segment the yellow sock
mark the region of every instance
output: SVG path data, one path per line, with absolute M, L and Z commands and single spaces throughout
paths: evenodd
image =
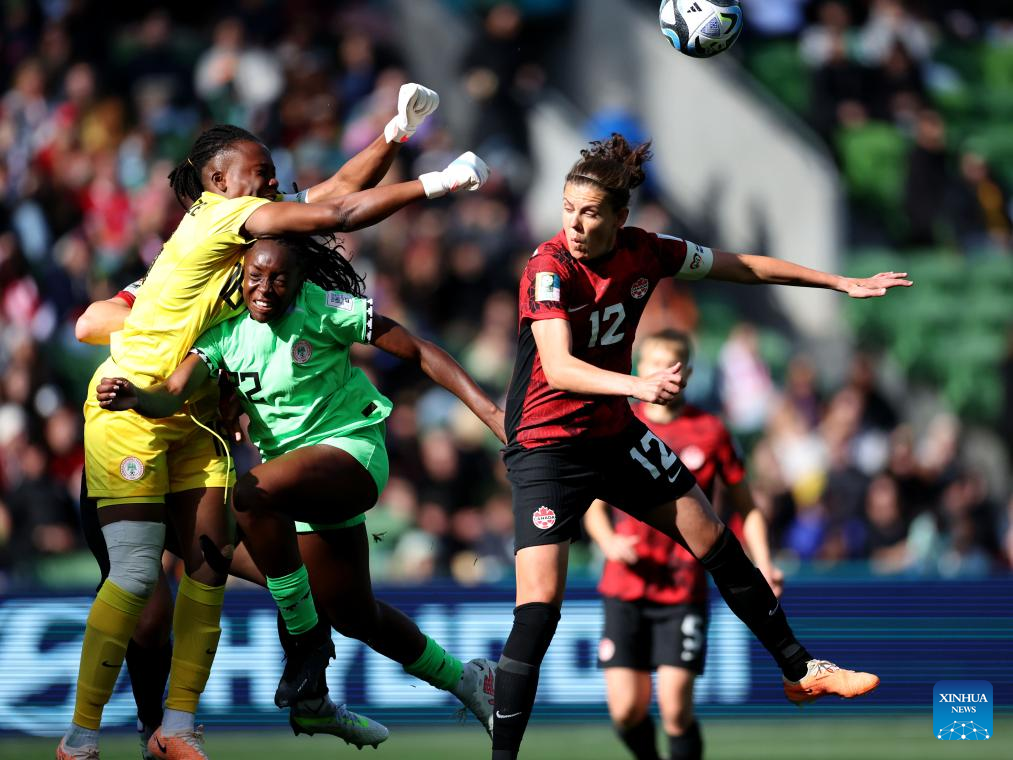
M 215 587 L 196 582 L 184 574 L 180 583 L 176 599 L 173 621 L 174 644 L 167 699 L 165 705 L 169 709 L 195 713 L 200 696 L 205 687 L 221 634 L 220 621 L 225 589 L 224 585 Z
M 147 600 L 123 590 L 107 579 L 100 588 L 87 619 L 81 655 L 73 721 L 76 725 L 93 730 L 99 730 L 102 713 L 111 696 L 120 672 L 126 649 Z

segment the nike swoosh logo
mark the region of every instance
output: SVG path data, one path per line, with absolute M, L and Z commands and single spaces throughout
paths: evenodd
M 681 466 L 678 471 L 673 475 L 669 476 L 668 481 L 673 484 L 681 473 L 683 468 Z
M 506 719 L 514 717 L 521 715 L 521 712 L 514 713 L 505 715 L 496 710 L 495 715 L 496 717 L 502 719 Z
M 159 739 L 156 736 L 155 741 L 156 745 L 161 752 L 163 753 L 167 753 L 167 747 L 161 743 Z
M 773 609 L 768 612 L 768 616 L 773 616 L 777 611 L 779 607 L 779 602 L 777 602 L 777 603 Z
M 112 664 L 105 660 L 104 659 L 101 663 L 102 667 L 113 668 L 118 668 L 121 666 L 116 664 Z
M 588 307 L 591 304 L 586 304 L 579 306 L 567 309 L 568 313 L 573 313 L 581 310 Z

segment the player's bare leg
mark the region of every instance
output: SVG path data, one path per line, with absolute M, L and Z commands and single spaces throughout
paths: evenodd
M 651 697 L 651 678 L 649 672 L 622 667 L 606 667 L 604 671 L 607 693 L 608 709 L 614 727 L 620 738 L 637 760 L 659 760 L 656 744 L 655 727 L 649 712 Z
M 845 670 L 825 661 L 815 660 L 795 638 L 782 608 L 763 576 L 744 553 L 739 542 L 715 514 L 709 501 L 697 485 L 675 502 L 663 504 L 645 515 L 644 522 L 683 544 L 703 565 L 710 574 L 731 611 L 745 623 L 775 659 L 782 671 L 786 695 L 791 702 L 802 703 L 831 694 L 849 698 L 870 692 L 880 681 L 875 675 Z
M 494 665 L 481 657 L 465 664 L 448 653 L 420 630 L 413 620 L 396 608 L 374 598 L 369 570 L 369 540 L 364 523 L 341 529 L 299 534 L 299 546 L 309 572 L 313 594 L 332 626 L 342 635 L 361 640 L 377 652 L 402 665 L 408 673 L 452 694 L 472 713 L 491 735 L 492 726 L 492 702 L 494 683 Z M 362 477 L 372 478 L 363 468 Z
M 514 622 L 497 667 L 495 698 L 495 724 L 493 738 L 493 760 L 512 760 L 516 757 L 535 700 L 540 666 L 558 624 L 566 580 L 569 546 L 567 542 L 521 548 L 516 555 L 517 606 L 514 611 Z
M 308 575 L 300 555 L 293 519 L 313 523 L 343 521 L 361 513 L 377 500 L 377 488 L 371 478 L 359 479 L 353 477 L 363 468 L 350 454 L 336 447 L 317 445 L 298 449 L 256 466 L 237 482 L 234 497 L 234 510 L 250 555 L 266 577 L 267 586 L 278 606 L 292 639 L 286 650 L 286 663 L 275 697 L 278 707 L 287 707 L 303 699 L 318 696 L 320 676 L 335 653 L 328 623 L 318 618 Z M 336 490 L 335 483 L 347 484 Z
M 696 675 L 685 668 L 662 665 L 657 670 L 657 684 L 658 702 L 664 731 L 669 738 L 669 760 L 701 760 L 703 752 L 703 746 L 699 726 L 694 713 L 693 694 Z

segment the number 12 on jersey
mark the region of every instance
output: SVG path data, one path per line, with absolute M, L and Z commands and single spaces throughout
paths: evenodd
M 674 483 L 682 470 L 682 465 L 676 454 L 669 450 L 667 446 L 651 431 L 646 431 L 640 442 L 642 452 L 634 447 L 629 450 L 630 456 L 647 470 L 655 480 L 662 476 L 662 470 L 668 477 L 669 482 Z M 660 469 L 645 456 L 652 454 L 652 443 L 660 456 Z M 669 475 L 670 471 L 675 464 L 680 464 L 674 474 Z
M 617 332 L 625 317 L 625 310 L 622 302 L 607 307 L 602 311 L 596 310 L 590 314 L 591 324 L 591 333 L 588 348 L 593 348 L 597 345 L 606 346 L 620 342 L 624 337 L 624 332 Z M 607 325 L 607 329 L 599 341 L 600 330 L 603 325 Z

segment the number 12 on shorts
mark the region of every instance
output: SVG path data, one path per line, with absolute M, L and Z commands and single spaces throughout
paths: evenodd
M 674 483 L 682 470 L 682 464 L 675 453 L 671 452 L 665 444 L 651 431 L 647 431 L 641 439 L 640 444 L 642 451 L 633 446 L 629 452 L 631 457 L 638 462 L 656 479 L 660 478 L 663 470 L 668 477 L 669 483 Z M 652 444 L 654 444 L 660 454 L 661 470 L 644 455 L 652 454 Z M 679 464 L 674 473 L 669 474 L 673 466 Z

